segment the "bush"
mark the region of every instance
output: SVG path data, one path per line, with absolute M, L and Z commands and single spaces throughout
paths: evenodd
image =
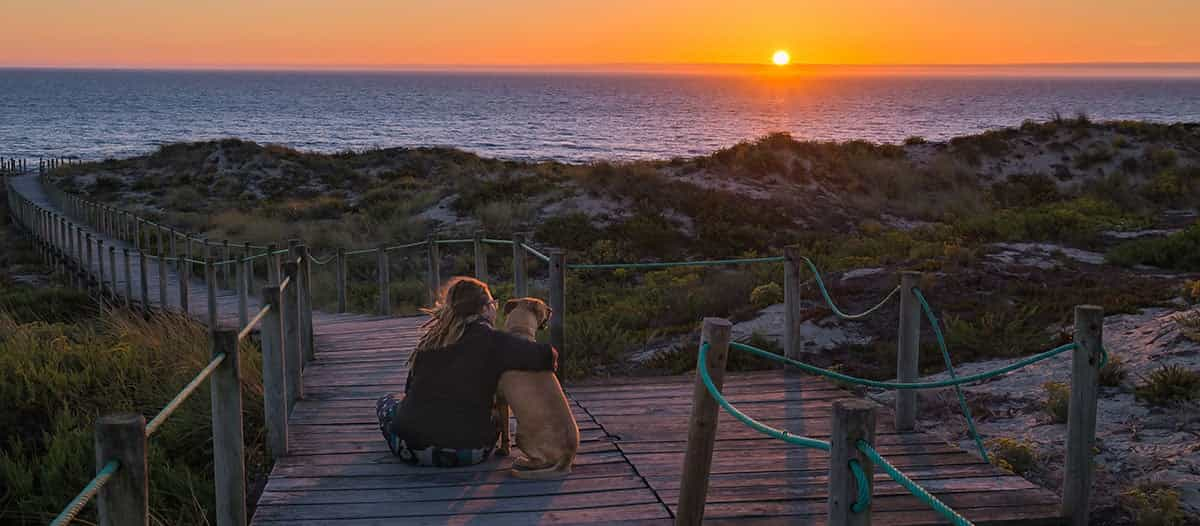
M 912 146 L 926 144 L 927 140 L 923 137 L 919 136 L 911 136 L 906 138 L 902 143 L 907 146 Z
M 781 286 L 775 282 L 771 282 L 754 288 L 750 296 L 750 302 L 756 309 L 762 309 L 768 306 L 784 302 L 784 292 Z
M 176 315 L 147 319 L 119 312 L 84 324 L 20 323 L 0 312 L 0 408 L 0 478 L 7 486 L 0 499 L 0 519 L 16 518 L 17 522 L 45 523 L 88 482 L 94 473 L 93 424 L 98 415 L 119 412 L 138 412 L 150 419 L 211 359 L 207 333 L 201 325 Z M 148 450 L 151 521 L 156 524 L 211 525 L 213 505 L 212 455 L 210 405 L 207 383 L 179 408 L 154 436 Z M 261 442 L 263 434 L 260 354 L 247 348 L 241 355 L 245 435 L 247 442 L 247 465 L 252 479 L 261 479 L 268 468 Z M 79 522 L 94 521 L 94 506 L 87 507 Z
M 74 289 L 55 287 L 0 287 L 0 311 L 5 312 L 17 323 L 30 323 L 34 322 L 59 323 L 77 319 L 96 313 L 96 302 L 85 293 Z
M 1176 315 L 1172 318 L 1174 322 L 1184 336 L 1190 340 L 1196 342 L 1200 342 L 1200 310 L 1193 309 Z
M 1163 484 L 1142 484 L 1127 490 L 1121 494 L 1120 501 L 1124 508 L 1132 514 L 1137 526 L 1181 526 L 1186 523 L 1186 517 L 1180 507 L 1180 497 L 1179 492 Z
M 1066 423 L 1068 419 L 1070 399 L 1070 385 L 1064 382 L 1046 382 L 1043 386 L 1047 394 L 1047 400 L 1044 409 L 1054 423 Z
M 1137 387 L 1135 392 L 1138 398 L 1155 405 L 1167 405 L 1174 402 L 1191 401 L 1200 398 L 1200 373 L 1188 369 L 1179 365 L 1165 365 L 1152 372 L 1142 385 Z
M 1185 230 L 1163 238 L 1136 240 L 1124 243 L 1109 251 L 1105 258 L 1112 263 L 1125 266 L 1141 264 L 1182 271 L 1200 271 L 1200 222 Z
M 1109 387 L 1117 387 L 1124 381 L 1128 374 L 1124 361 L 1120 356 L 1110 353 L 1106 364 L 1099 370 L 1099 385 Z
M 986 445 L 997 466 L 1010 472 L 1024 476 L 1036 467 L 1037 456 L 1032 443 L 1027 441 L 1003 437 L 987 440 Z

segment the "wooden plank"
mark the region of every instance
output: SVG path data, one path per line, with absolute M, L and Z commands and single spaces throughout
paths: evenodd
M 377 503 L 342 503 L 307 505 L 274 506 L 270 505 L 257 507 L 255 515 L 267 521 L 363 518 L 394 518 L 445 515 L 484 514 L 524 511 L 545 511 L 656 503 L 659 501 L 650 490 L 642 488 L 583 493 L 556 494 L 499 498 L 482 498 L 454 501 L 452 505 L 441 502 L 403 501 L 381 506 Z
M 384 489 L 330 490 L 315 488 L 290 491 L 277 491 L 265 492 L 259 501 L 259 505 L 298 505 L 353 503 L 386 503 L 391 504 L 403 502 L 462 500 L 482 498 L 499 498 L 578 493 L 646 488 L 646 484 L 640 477 L 632 476 L 575 478 L 558 481 L 532 481 L 526 484 L 516 484 L 505 481 L 467 486 L 439 486 L 420 488 Z
M 309 489 L 332 490 L 403 489 L 446 486 L 460 487 L 484 484 L 523 484 L 532 482 L 512 477 L 507 469 L 500 470 L 476 471 L 412 472 L 406 470 L 398 470 L 392 474 L 380 476 L 345 477 L 270 477 L 263 492 L 309 490 Z M 576 466 L 569 479 L 637 476 L 629 463 L 606 463 Z
M 450 524 L 469 524 L 482 523 L 492 526 L 518 526 L 542 524 L 584 524 L 593 523 L 620 524 L 626 521 L 642 521 L 652 519 L 666 519 L 670 516 L 660 503 L 649 504 L 621 504 L 613 506 L 565 510 L 533 511 L 524 511 L 504 513 L 489 513 L 485 515 L 449 515 L 429 517 L 405 517 L 402 522 L 405 526 L 428 526 Z M 399 523 L 395 517 L 381 517 L 346 519 L 340 519 L 335 522 L 324 519 L 297 518 L 275 521 L 263 518 L 261 522 L 256 515 L 256 523 L 269 524 L 282 522 L 290 525 L 305 526 L 314 526 L 330 524 L 341 526 L 392 526 Z

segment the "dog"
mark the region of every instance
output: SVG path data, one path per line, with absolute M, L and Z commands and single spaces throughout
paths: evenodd
M 497 396 L 500 433 L 500 445 L 498 450 L 507 453 L 511 445 L 508 421 L 508 406 L 516 414 L 517 426 L 516 444 L 525 455 L 513 460 L 512 476 L 524 479 L 553 479 L 565 477 L 571 473 L 574 460 L 579 448 L 579 430 L 559 381 L 553 371 L 506 371 L 500 378 Z M 534 341 L 537 330 L 544 327 L 552 314 L 551 309 L 540 299 L 528 297 L 509 300 L 504 307 L 506 332 Z

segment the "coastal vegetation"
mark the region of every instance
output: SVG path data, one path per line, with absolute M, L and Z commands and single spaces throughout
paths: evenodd
M 46 524 L 94 475 L 93 424 L 99 415 L 126 411 L 142 413 L 149 421 L 210 359 L 206 330 L 199 323 L 176 315 L 158 315 L 148 319 L 119 309 L 100 308 L 87 295 L 60 285 L 45 275 L 30 244 L 3 227 L 0 231 L 0 243 L 6 248 L 0 255 L 0 408 L 0 481 L 0 524 Z M 213 496 L 210 403 L 204 386 L 149 440 L 150 508 L 153 525 L 210 525 Z M 259 353 L 251 349 L 241 355 L 247 448 L 247 466 L 253 478 L 262 481 L 269 467 L 264 456 Z M 81 520 L 95 522 L 94 505 L 80 515 Z
M 320 154 L 233 140 L 168 145 L 148 156 L 65 167 L 54 174 L 57 184 L 209 238 L 268 244 L 301 237 L 316 254 L 419 240 L 429 235 L 468 237 L 478 230 L 500 239 L 519 231 L 531 232 L 534 246 L 566 249 L 569 264 L 770 256 L 793 243 L 828 273 L 860 268 L 917 269 L 927 273 L 926 292 L 938 304 L 957 360 L 1027 354 L 1065 340 L 1061 331 L 1075 303 L 1102 303 L 1110 313 L 1129 312 L 1170 299 L 1179 285 L 1133 272 L 1117 281 L 1063 253 L 1073 249 L 1101 252 L 1114 264 L 1191 269 L 1196 226 L 1166 237 L 1128 240 L 1113 235 L 1165 226 L 1162 213 L 1170 207 L 1200 201 L 1200 131 L 1198 127 L 1057 117 L 939 143 L 910 140 L 901 145 L 802 141 L 777 133 L 694 158 L 585 164 L 496 160 L 449 148 L 403 148 Z M 760 264 L 743 267 L 569 272 L 567 355 L 570 376 L 630 371 L 629 350 L 667 343 L 677 352 L 687 347 L 703 315 L 719 315 L 745 321 L 779 295 L 781 264 Z M 393 312 L 412 312 L 428 301 L 421 252 L 398 253 L 391 263 Z M 1015 266 L 1038 279 L 1005 279 L 993 271 L 998 245 L 1034 242 L 1053 247 L 1047 262 Z M 377 302 L 374 257 L 350 259 L 350 308 L 369 311 Z M 859 374 L 887 375 L 890 322 L 868 328 L 882 339 L 870 346 L 840 348 L 834 358 L 866 353 L 873 359 L 851 361 Z M 890 287 L 891 276 L 885 273 L 834 288 L 849 305 L 864 304 Z M 511 292 L 508 251 L 493 250 L 488 271 L 501 297 Z M 474 272 L 470 250 L 442 249 L 442 275 Z M 334 301 L 331 267 L 316 267 L 314 293 L 316 304 L 329 309 Z M 530 259 L 536 294 L 546 266 Z M 937 353 L 929 352 L 926 368 L 941 368 Z M 814 305 L 813 319 L 828 312 Z

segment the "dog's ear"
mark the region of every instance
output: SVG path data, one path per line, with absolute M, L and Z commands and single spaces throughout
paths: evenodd
M 542 302 L 538 302 L 538 313 L 540 318 L 539 329 L 545 329 L 553 314 L 553 309 L 544 303 Z
M 521 304 L 521 299 L 508 299 L 503 308 L 503 312 L 506 316 L 514 309 Z

